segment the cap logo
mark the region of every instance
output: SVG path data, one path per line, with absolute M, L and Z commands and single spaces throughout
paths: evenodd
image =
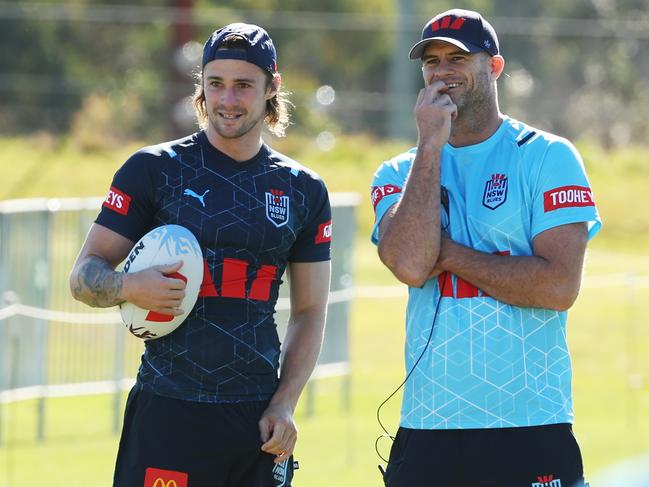
M 477 12 L 461 9 L 452 9 L 432 17 L 424 26 L 421 33 L 421 40 L 412 46 L 408 55 L 410 59 L 422 59 L 424 52 L 431 41 L 437 40 L 452 44 L 463 51 L 474 54 L 480 51 L 485 51 L 492 56 L 499 54 L 499 48 L 497 36 L 492 26 Z
M 451 24 L 451 20 L 454 18 L 451 16 L 446 16 L 441 19 L 434 22 L 431 26 L 431 31 L 436 31 L 442 29 L 459 30 L 467 19 L 460 17 L 456 18 Z

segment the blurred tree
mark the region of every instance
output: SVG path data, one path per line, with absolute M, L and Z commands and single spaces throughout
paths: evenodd
M 1 133 L 28 133 L 42 129 L 55 133 L 67 133 L 75 120 L 77 131 L 84 114 L 96 112 L 98 98 L 115 104 L 108 124 L 120 125 L 125 138 L 163 137 L 173 104 L 169 97 L 179 80 L 170 73 L 175 0 L 149 0 L 120 4 L 97 0 L 41 0 L 38 4 L 27 1 L 0 2 L 0 126 Z M 462 6 L 479 10 L 491 20 L 499 33 L 502 51 L 508 63 L 500 84 L 502 111 L 572 138 L 580 136 L 595 137 L 607 146 L 645 140 L 649 134 L 649 57 L 649 4 L 644 0 L 528 0 L 519 3 L 508 0 L 465 0 Z M 323 130 L 346 132 L 366 131 L 386 136 L 388 123 L 401 105 L 410 112 L 421 82 L 416 63 L 398 63 L 397 29 L 402 29 L 402 44 L 418 40 L 424 21 L 437 12 L 458 5 L 449 0 L 429 1 L 412 0 L 415 12 L 397 22 L 398 0 L 322 0 L 316 3 L 302 0 L 194 0 L 193 34 L 199 44 L 217 27 L 233 21 L 257 22 L 267 28 L 278 46 L 278 63 L 288 89 L 294 92 L 296 129 L 315 134 Z M 315 101 L 315 91 L 322 85 L 330 85 L 335 91 L 335 102 L 325 107 Z M 138 100 L 137 109 L 125 114 L 123 100 Z M 394 98 L 400 71 L 403 79 L 397 102 Z M 191 83 L 185 80 L 182 89 L 191 95 Z
M 503 107 L 506 112 L 529 119 L 543 128 L 571 137 L 595 138 L 607 146 L 622 145 L 632 141 L 645 141 L 649 124 L 641 120 L 648 120 L 649 110 L 647 82 L 648 58 L 637 56 L 638 52 L 649 47 L 649 4 L 636 0 L 582 0 L 574 2 L 559 0 L 529 0 L 515 4 L 504 0 L 493 0 L 493 11 L 503 16 L 496 17 L 495 28 L 501 35 L 502 51 L 508 62 L 505 72 L 510 76 L 503 79 Z M 633 32 L 624 29 L 641 26 L 644 18 L 645 31 Z M 542 19 L 543 23 L 534 24 L 534 17 Z

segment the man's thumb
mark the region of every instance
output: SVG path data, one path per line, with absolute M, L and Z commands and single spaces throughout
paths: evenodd
M 259 422 L 260 438 L 263 443 L 267 442 L 270 438 L 271 434 L 271 427 L 270 423 L 266 418 L 262 418 Z

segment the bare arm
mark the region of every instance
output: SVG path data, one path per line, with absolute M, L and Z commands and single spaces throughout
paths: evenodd
M 504 256 L 480 252 L 461 245 L 447 238 L 443 238 L 440 255 L 436 271 L 445 270 L 453 273 L 482 290 L 496 299 L 515 306 L 544 308 L 562 311 L 568 309 L 576 300 L 580 286 L 583 264 L 587 241 L 587 223 L 575 223 L 552 228 L 541 233 L 533 239 L 533 256 Z
M 403 192 L 401 200 L 390 208 L 383 217 L 379 227 L 380 239 L 378 249 L 380 259 L 400 281 L 415 287 L 421 286 L 429 275 L 438 257 L 440 240 L 439 151 L 432 151 L 427 154 L 419 148 Z
M 182 263 L 165 266 L 158 266 L 131 274 L 124 274 L 113 269 L 126 258 L 134 243 L 130 240 L 109 229 L 93 223 L 70 274 L 70 286 L 73 297 L 93 307 L 111 307 L 128 300 L 143 308 L 166 314 L 177 315 L 183 313 L 178 307 L 183 300 L 185 284 L 182 280 L 167 278 L 163 274 L 170 274 L 180 269 Z
M 117 305 L 124 301 L 122 297 L 123 281 L 123 274 L 114 271 L 115 267 L 127 256 L 134 243 L 122 236 L 100 225 L 93 224 L 73 267 L 70 279 L 71 292 L 74 298 L 94 307 L 109 307 Z
M 323 338 L 330 279 L 330 261 L 310 263 L 290 263 L 289 268 L 291 311 L 286 335 L 283 345 L 283 357 L 279 385 L 259 423 L 264 452 L 278 455 L 275 461 L 279 463 L 287 458 L 292 454 L 297 438 L 297 429 L 293 421 L 293 416 L 299 397 L 315 366 L 319 355 Z
M 378 250 L 381 260 L 399 280 L 411 286 L 419 287 L 425 282 L 437 261 L 440 245 L 440 161 L 442 148 L 450 136 L 451 120 L 457 110 L 447 94 L 443 93 L 447 86 L 443 82 L 437 81 L 421 90 L 415 108 L 415 114 L 419 135 L 417 152 L 400 201 L 388 210 L 382 219 L 379 229 L 380 238 Z

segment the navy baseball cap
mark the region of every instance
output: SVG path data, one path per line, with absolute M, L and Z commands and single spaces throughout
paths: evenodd
M 252 24 L 238 23 L 234 23 L 225 26 L 215 31 L 207 41 L 204 46 L 202 59 L 202 68 L 211 61 L 217 59 L 235 59 L 247 61 L 258 66 L 263 70 L 274 74 L 277 72 L 276 51 L 272 40 L 266 31 L 262 28 Z M 234 35 L 242 39 L 246 46 L 246 51 L 241 50 L 220 48 L 222 42 L 230 35 Z
M 450 43 L 469 53 L 484 51 L 492 56 L 499 53 L 499 43 L 495 30 L 478 12 L 460 9 L 452 9 L 435 16 L 424 27 L 422 33 L 422 39 L 411 48 L 409 55 L 409 59 L 421 59 L 426 48 L 429 43 L 437 40 Z

